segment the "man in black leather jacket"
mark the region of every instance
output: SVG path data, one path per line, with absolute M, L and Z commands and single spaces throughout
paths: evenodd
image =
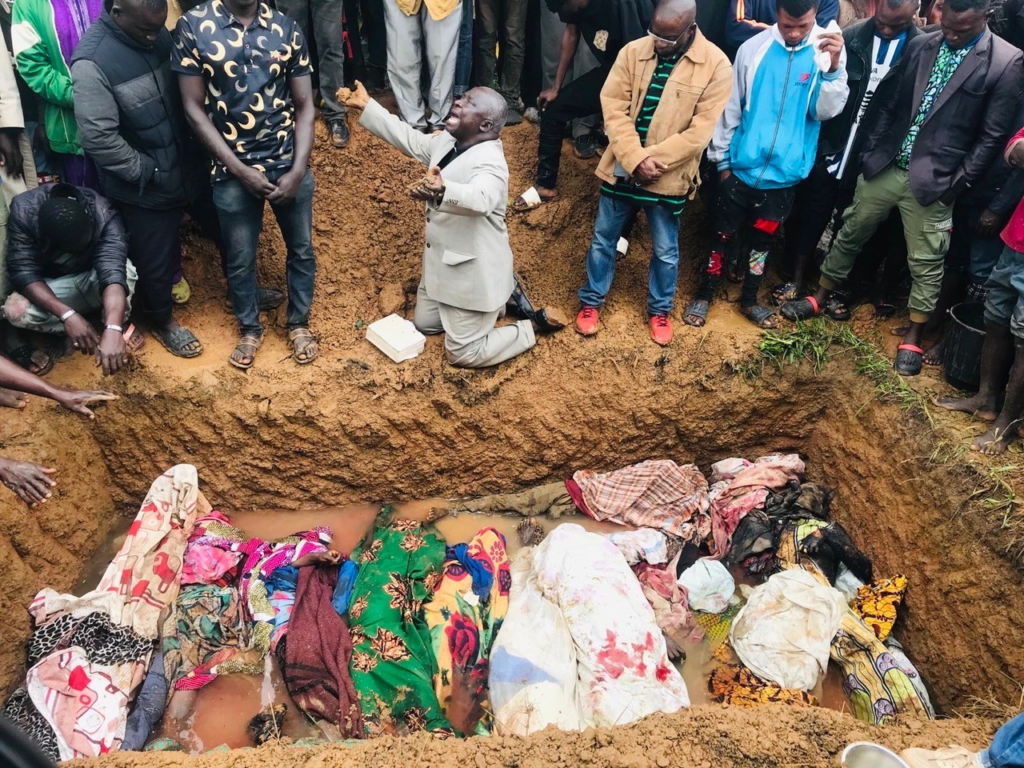
M 14 327 L 46 333 L 66 334 L 75 349 L 85 354 L 96 355 L 106 374 L 116 373 L 127 361 L 124 335 L 130 300 L 136 280 L 135 268 L 127 261 L 128 239 L 121 216 L 107 200 L 92 190 L 65 184 L 46 184 L 15 197 L 11 205 L 8 227 L 7 270 L 14 291 L 3 304 L 3 315 Z M 99 335 L 89 316 L 100 313 L 104 330 Z

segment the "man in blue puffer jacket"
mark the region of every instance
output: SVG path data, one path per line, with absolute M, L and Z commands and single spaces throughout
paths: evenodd
M 795 185 L 807 177 L 815 161 L 821 122 L 841 113 L 849 93 L 842 34 L 826 31 L 815 23 L 819 0 L 777 0 L 777 23 L 744 43 L 736 55 L 732 96 L 718 122 L 707 156 L 718 167 L 718 185 L 715 218 L 716 233 L 702 284 L 684 319 L 688 324 L 702 327 L 719 284 L 727 252 L 743 226 L 748 226 L 749 259 L 740 259 L 734 278 L 744 282 L 740 303 L 743 314 L 762 329 L 776 326 L 773 313 L 756 302 L 771 241 L 791 210 Z

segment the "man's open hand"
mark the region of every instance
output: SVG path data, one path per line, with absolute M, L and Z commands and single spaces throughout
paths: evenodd
M 355 80 L 355 89 L 350 89 L 346 87 L 339 88 L 336 94 L 336 98 L 346 107 L 362 110 L 366 108 L 371 98 L 360 80 Z
M 443 194 L 444 190 L 444 184 L 440 174 L 440 168 L 436 166 L 432 166 L 429 170 L 427 175 L 419 182 L 410 187 L 410 194 L 413 199 L 427 202 L 438 201 Z
M 83 415 L 91 419 L 95 418 L 95 414 L 88 406 L 101 402 L 117 400 L 118 396 L 110 392 L 100 391 L 62 389 L 58 391 L 53 399 L 64 408 L 69 411 Z

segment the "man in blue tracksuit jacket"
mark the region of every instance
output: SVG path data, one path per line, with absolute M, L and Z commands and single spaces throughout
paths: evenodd
M 770 28 L 777 21 L 776 8 L 776 0 L 731 0 L 729 13 L 726 19 L 725 32 L 725 50 L 731 59 L 743 43 L 758 34 Z M 840 8 L 839 0 L 820 0 L 816 15 L 817 24 L 824 29 L 829 22 L 837 19 Z
M 841 33 L 829 33 L 815 23 L 819 0 L 777 0 L 777 22 L 742 45 L 736 55 L 732 95 L 713 135 L 707 156 L 719 173 L 715 218 L 716 231 L 708 264 L 696 299 L 690 304 L 684 321 L 693 326 L 703 326 L 720 281 L 727 250 L 742 226 L 748 225 L 749 259 L 740 259 L 734 277 L 744 281 L 740 311 L 759 327 L 774 328 L 777 319 L 769 309 L 758 305 L 757 297 L 771 240 L 791 210 L 795 186 L 807 176 L 816 160 L 820 123 L 841 113 L 848 96 L 845 50 Z

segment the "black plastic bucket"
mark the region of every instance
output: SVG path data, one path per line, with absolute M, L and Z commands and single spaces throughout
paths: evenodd
M 984 322 L 984 305 L 977 302 L 965 302 L 952 307 L 949 311 L 951 321 L 947 330 L 947 337 L 944 360 L 944 375 L 947 382 L 958 389 L 975 392 L 980 388 L 980 360 L 985 337 Z

